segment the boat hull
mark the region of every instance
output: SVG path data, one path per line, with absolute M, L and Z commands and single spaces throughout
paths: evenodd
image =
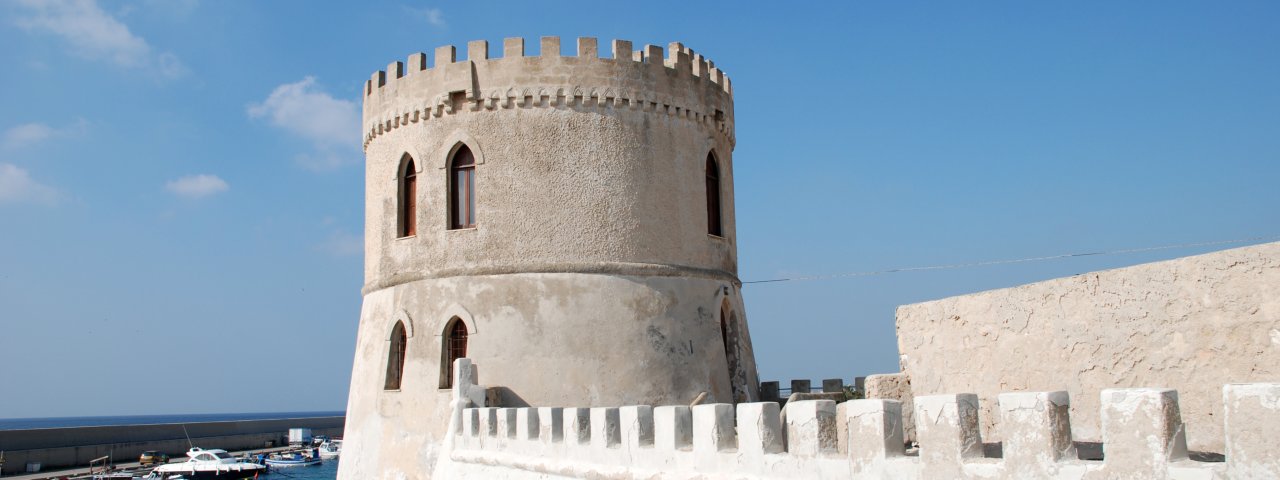
M 301 460 L 302 461 L 292 460 L 276 460 L 268 459 L 264 461 L 269 468 L 282 468 L 295 467 L 320 465 L 323 461 L 321 459 Z
M 160 479 L 175 479 L 180 478 L 184 480 L 237 480 L 254 479 L 260 474 L 264 474 L 268 471 L 265 466 L 257 466 L 257 468 L 250 467 L 238 469 L 210 470 L 196 470 L 156 472 Z

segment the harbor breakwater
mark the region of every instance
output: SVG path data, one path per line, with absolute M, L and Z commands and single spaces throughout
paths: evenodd
M 164 452 L 176 459 L 181 459 L 190 446 L 225 449 L 230 451 L 263 448 L 271 442 L 278 446 L 286 441 L 289 428 L 311 428 L 316 435 L 342 436 L 345 419 L 343 416 L 281 419 L 221 421 L 161 424 L 96 426 L 10 430 L 0 430 L 0 450 L 4 456 L 4 463 L 0 470 L 0 475 L 25 472 L 29 463 L 40 463 L 42 470 L 82 466 L 97 458 L 110 456 L 115 463 L 135 462 L 143 451 L 153 450 Z

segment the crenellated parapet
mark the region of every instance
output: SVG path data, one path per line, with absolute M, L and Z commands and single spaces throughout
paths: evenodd
M 671 43 L 666 50 L 651 44 L 635 49 L 630 41 L 613 40 L 609 57 L 602 57 L 595 38 L 578 37 L 576 55 L 561 55 L 560 37 L 542 37 L 540 55 L 526 56 L 524 38 L 506 38 L 502 44 L 502 57 L 490 57 L 488 41 L 472 41 L 467 44 L 466 58 L 460 60 L 455 46 L 438 47 L 431 56 L 415 52 L 404 62 L 397 61 L 374 73 L 364 86 L 364 147 L 379 137 L 404 126 L 461 113 L 477 113 L 536 108 L 545 108 L 655 115 L 697 124 L 725 138 L 732 146 L 734 139 L 732 89 L 730 78 L 710 60 L 679 43 Z
M 460 408 L 450 447 L 436 470 L 448 478 L 541 478 L 546 475 L 570 478 L 601 478 L 988 479 L 1084 479 L 1095 478 L 1174 479 L 1184 478 L 1253 479 L 1280 477 L 1280 384 L 1237 384 L 1224 386 L 1226 449 L 1224 462 L 1205 462 L 1189 459 L 1176 390 L 1145 388 L 1101 391 L 1102 459 L 1082 461 L 1070 434 L 1069 397 L 1065 392 L 1015 392 L 998 396 L 1003 443 L 984 446 L 978 424 L 978 398 L 971 394 L 917 396 L 912 408 L 918 421 L 919 450 L 911 453 L 905 448 L 902 425 L 903 403 L 891 400 L 854 400 L 840 404 L 829 400 L 791 401 L 784 410 L 775 402 L 683 406 L 634 406 L 591 408 Z

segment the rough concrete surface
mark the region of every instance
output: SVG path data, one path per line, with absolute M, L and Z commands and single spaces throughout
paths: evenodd
M 897 310 L 897 330 L 902 372 L 910 377 L 910 387 L 916 396 L 955 392 L 975 392 L 980 396 L 982 435 L 988 442 L 1002 439 L 996 397 L 999 392 L 1065 390 L 1072 395 L 1070 415 L 1076 441 L 1098 441 L 1101 437 L 1098 390 L 1148 385 L 1178 389 L 1188 444 L 1193 451 L 1224 452 L 1222 384 L 1232 382 L 1266 382 L 1280 380 L 1280 243 L 1271 243 L 1119 269 L 1091 273 L 1015 287 L 903 306 Z

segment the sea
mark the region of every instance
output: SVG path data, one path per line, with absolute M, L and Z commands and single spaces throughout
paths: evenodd
M 164 424 L 209 422 L 222 421 L 283 419 L 345 416 L 345 411 L 313 411 L 309 412 L 236 413 L 203 414 L 159 415 L 68 417 L 30 418 L 0 418 L 0 430 L 11 430 L 72 427 Z
M 212 414 L 156 415 L 75 417 L 27 418 L 0 419 L 0 431 L 7 430 L 93 426 L 161 424 L 248 420 L 259 420 L 342 416 L 346 413 L 342 411 L 314 411 L 308 412 L 238 413 Z M 321 465 L 281 469 L 263 476 L 263 480 L 335 480 L 337 475 L 338 460 L 325 460 Z
M 325 460 L 321 465 L 306 467 L 296 467 L 274 470 L 272 472 L 262 476 L 262 480 L 335 480 L 337 475 L 338 461 L 332 460 Z

